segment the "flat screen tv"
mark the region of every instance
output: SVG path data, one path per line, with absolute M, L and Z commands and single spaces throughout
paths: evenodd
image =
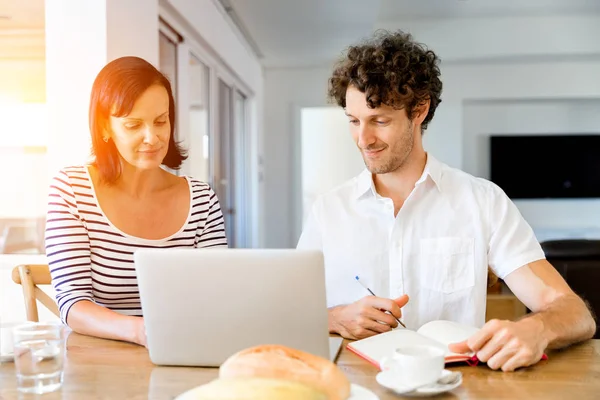
M 490 140 L 490 179 L 504 190 L 509 197 L 515 199 L 581 198 L 600 198 L 600 135 L 591 134 L 587 135 L 491 135 Z

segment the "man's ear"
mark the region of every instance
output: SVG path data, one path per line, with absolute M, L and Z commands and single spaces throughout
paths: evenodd
M 430 107 L 430 99 L 427 99 L 423 101 L 423 102 L 413 109 L 412 116 L 412 122 L 420 126 L 423 122 L 427 115 Z

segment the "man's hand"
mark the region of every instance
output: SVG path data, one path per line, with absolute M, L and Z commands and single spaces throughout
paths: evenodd
M 485 324 L 483 328 L 466 341 L 449 345 L 450 350 L 457 353 L 467 353 L 474 352 L 480 361 L 485 362 L 492 370 L 501 369 L 506 372 L 535 364 L 541 359 L 548 343 L 544 335 L 544 328 L 541 322 L 530 318 L 526 318 L 516 322 L 495 320 L 491 320 Z
M 348 305 L 335 307 L 329 310 L 329 324 L 330 332 L 334 333 L 338 333 L 342 336 L 349 339 L 360 339 L 372 336 L 381 333 L 389 331 L 393 328 L 397 327 L 398 323 L 394 317 L 399 318 L 402 316 L 401 308 L 407 304 L 409 299 L 407 295 L 402 296 L 393 300 L 373 296 L 369 296 Z

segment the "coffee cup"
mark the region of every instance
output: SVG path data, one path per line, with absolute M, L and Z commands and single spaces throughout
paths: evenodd
M 413 387 L 427 385 L 435 382 L 439 379 L 443 372 L 445 364 L 445 353 L 441 348 L 428 345 L 414 345 L 410 346 L 403 346 L 396 348 L 392 354 L 388 357 L 384 357 L 380 362 L 381 371 L 390 371 L 399 385 Z

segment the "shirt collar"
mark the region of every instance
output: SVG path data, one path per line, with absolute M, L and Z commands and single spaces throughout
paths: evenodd
M 422 175 L 417 181 L 415 186 L 421 185 L 429 176 L 435 185 L 441 192 L 442 163 L 427 152 L 427 161 Z M 359 199 L 369 195 L 376 197 L 378 196 L 373 182 L 372 175 L 366 168 L 357 178 L 355 186 L 355 194 L 356 199 Z
M 431 154 L 427 153 L 427 161 L 422 175 L 420 179 L 415 183 L 418 185 L 426 180 L 428 176 L 429 176 L 440 192 L 441 190 L 441 183 L 443 164 L 434 157 Z
M 357 181 L 355 187 L 355 195 L 356 199 L 362 198 L 370 194 L 371 195 L 376 196 L 377 194 L 373 183 L 372 174 L 366 169 L 357 177 Z

